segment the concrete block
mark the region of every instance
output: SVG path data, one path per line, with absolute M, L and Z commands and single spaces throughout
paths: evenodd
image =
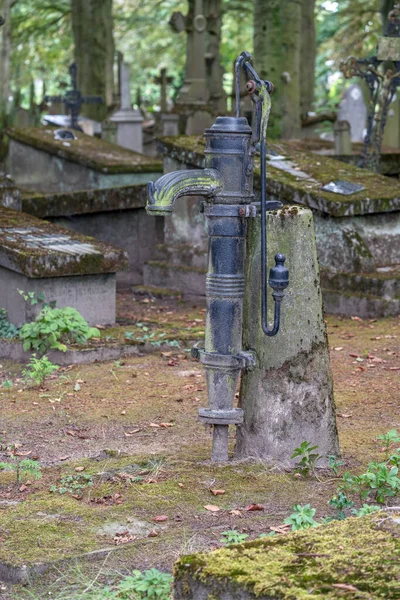
M 239 405 L 244 411 L 244 425 L 238 428 L 236 454 L 238 458 L 255 457 L 290 465 L 292 451 L 306 440 L 318 446 L 319 453 L 324 457 L 339 454 L 332 381 L 330 368 L 329 351 L 323 314 L 320 281 L 312 214 L 310 210 L 298 207 L 286 208 L 275 213 L 268 213 L 268 267 L 273 266 L 274 256 L 277 252 L 283 252 L 287 258 L 286 265 L 290 271 L 289 282 L 282 305 L 281 329 L 275 337 L 267 337 L 263 332 L 261 326 L 260 282 L 261 272 L 260 262 L 261 234 L 260 218 L 249 219 L 248 228 L 246 278 L 244 305 L 243 346 L 245 350 L 253 350 L 256 355 L 256 367 L 242 374 Z M 269 321 L 273 319 L 273 302 L 270 287 L 268 293 Z

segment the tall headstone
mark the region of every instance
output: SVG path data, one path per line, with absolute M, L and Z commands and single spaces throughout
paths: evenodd
M 387 116 L 387 121 L 384 133 L 383 142 L 383 146 L 388 146 L 394 148 L 400 148 L 400 99 L 399 94 L 396 93 L 394 96 L 392 101 L 389 106 Z
M 117 144 L 123 147 L 142 153 L 143 151 L 143 134 L 142 130 L 143 118 L 140 111 L 132 108 L 130 89 L 130 66 L 125 62 L 120 65 L 120 81 L 121 103 L 120 107 L 110 118 L 111 121 L 117 124 Z
M 226 108 L 226 96 L 222 84 L 222 72 L 219 59 L 219 46 L 221 11 L 220 0 L 194 0 L 188 15 L 176 12 L 171 17 L 170 24 L 173 30 L 178 33 L 185 31 L 187 35 L 187 43 L 185 73 L 185 79 L 176 101 L 176 109 L 182 116 L 180 125 L 181 133 L 201 135 L 205 128 L 211 125 L 213 117 L 224 112 Z
M 348 121 L 350 125 L 351 139 L 352 142 L 363 142 L 366 129 L 367 117 L 367 107 L 364 100 L 362 88 L 357 84 L 351 84 L 345 91 L 341 100 L 338 113 L 338 121 Z

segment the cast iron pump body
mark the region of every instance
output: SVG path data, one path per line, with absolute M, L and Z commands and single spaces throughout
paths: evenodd
M 276 265 L 270 271 L 269 283 L 272 288 L 275 306 L 273 327 L 269 329 L 267 320 L 266 211 L 281 207 L 281 202 L 266 201 L 266 132 L 270 106 L 270 93 L 274 87 L 269 81 L 261 81 L 251 65 L 251 55 L 243 51 L 236 62 L 236 117 L 218 117 L 212 127 L 206 131 L 205 169 L 178 171 L 164 175 L 155 182 L 148 183 L 148 201 L 146 209 L 149 214 L 166 215 L 172 212 L 175 200 L 180 196 L 199 195 L 204 197 L 201 208 L 206 218 L 209 241 L 206 287 L 207 312 L 206 323 L 205 348 L 197 350 L 196 355 L 205 366 L 207 382 L 209 407 L 199 409 L 199 421 L 214 426 L 213 435 L 212 460 L 216 462 L 228 461 L 228 424 L 240 425 L 243 421 L 243 410 L 234 407 L 234 399 L 241 370 L 253 367 L 255 359 L 254 354 L 242 350 L 242 316 L 243 310 L 246 228 L 247 218 L 256 216 L 260 206 L 261 210 L 262 325 L 265 335 L 274 335 L 279 331 L 280 307 L 284 289 L 288 286 L 288 271 L 284 265 L 285 259 L 283 253 L 275 256 Z M 253 129 L 249 126 L 247 119 L 239 115 L 239 76 L 242 67 L 248 80 L 247 87 L 254 104 Z M 257 143 L 260 143 L 261 169 L 261 203 L 255 203 L 253 189 L 254 157 Z

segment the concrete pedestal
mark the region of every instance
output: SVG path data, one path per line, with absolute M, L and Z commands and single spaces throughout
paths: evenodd
M 109 118 L 113 122 L 117 124 L 117 144 L 125 148 L 141 153 L 143 152 L 143 137 L 142 128 L 143 118 L 139 110 L 125 109 L 120 109 Z
M 306 440 L 318 446 L 318 452 L 325 457 L 339 454 L 328 346 L 322 307 L 322 300 L 312 214 L 310 210 L 295 206 L 268 214 L 268 268 L 272 267 L 274 256 L 278 251 L 283 252 L 287 258 L 286 264 L 290 273 L 290 281 L 282 305 L 281 329 L 275 337 L 266 337 L 261 328 L 260 287 L 260 218 L 249 219 L 247 242 L 246 291 L 244 302 L 243 347 L 256 353 L 256 367 L 242 375 L 239 405 L 244 411 L 244 425 L 238 428 L 236 454 L 237 458 L 253 457 L 276 460 L 284 464 L 290 464 L 290 457 L 294 449 Z M 268 297 L 269 320 L 272 321 L 274 303 L 269 290 Z

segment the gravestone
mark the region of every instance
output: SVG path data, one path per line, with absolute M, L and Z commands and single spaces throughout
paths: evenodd
M 208 103 L 209 99 L 209 93 L 207 85 L 205 56 L 206 50 L 207 20 L 205 14 L 205 0 L 195 0 L 194 9 L 192 19 L 184 16 L 180 13 L 174 13 L 171 18 L 170 23 L 176 33 L 187 32 L 187 49 L 185 69 L 185 78 L 176 100 L 176 110 L 181 116 L 180 131 L 189 135 L 202 134 L 205 128 L 211 126 L 212 122 L 211 108 Z
M 21 200 L 21 195 L 20 191 L 15 184 L 11 177 L 0 171 L 0 206 L 17 210 L 21 210 L 22 203 Z
M 352 142 L 363 142 L 366 128 L 367 116 L 367 108 L 363 96 L 362 88 L 357 84 L 351 84 L 345 91 L 339 106 L 338 117 L 337 117 L 339 121 L 348 121 L 350 125 L 351 139 Z
M 7 310 L 10 321 L 18 325 L 30 320 L 41 310 L 39 304 L 33 307 L 26 303 L 18 291 L 43 293 L 47 300 L 55 300 L 59 308 L 70 306 L 77 309 L 90 324 L 115 324 L 115 298 L 116 272 L 126 268 L 126 257 L 124 251 L 97 241 L 91 238 L 76 234 L 21 212 L 0 207 L 0 306 Z
M 387 121 L 383 138 L 383 145 L 393 148 L 400 148 L 400 99 L 399 94 L 395 94 L 393 99 L 388 108 Z M 384 174 L 384 157 L 381 156 L 381 167 L 380 172 Z
M 400 306 L 400 189 L 396 181 L 369 171 L 309 152 L 295 149 L 289 142 L 268 143 L 267 192 L 271 200 L 279 200 L 288 204 L 298 203 L 313 210 L 317 249 L 320 266 L 325 308 L 330 313 L 371 317 L 399 314 Z M 163 245 L 156 246 L 154 257 L 144 267 L 145 284 L 177 289 L 187 295 L 204 294 L 207 244 L 203 218 L 198 209 L 199 198 L 179 199 L 171 217 L 165 220 L 165 240 Z M 204 167 L 204 141 L 197 137 L 163 139 L 166 172 L 182 168 Z M 332 183 L 334 188 L 341 188 L 340 181 L 361 186 L 360 190 L 347 195 L 348 185 L 342 191 L 322 190 L 323 186 Z M 255 171 L 255 189 L 260 190 L 259 170 L 258 166 Z
M 119 109 L 111 115 L 110 120 L 117 125 L 117 144 L 125 148 L 141 153 L 143 152 L 143 134 L 142 130 L 143 118 L 140 111 L 132 108 L 130 89 L 130 66 L 123 62 L 120 66 L 120 76 L 121 104 Z

